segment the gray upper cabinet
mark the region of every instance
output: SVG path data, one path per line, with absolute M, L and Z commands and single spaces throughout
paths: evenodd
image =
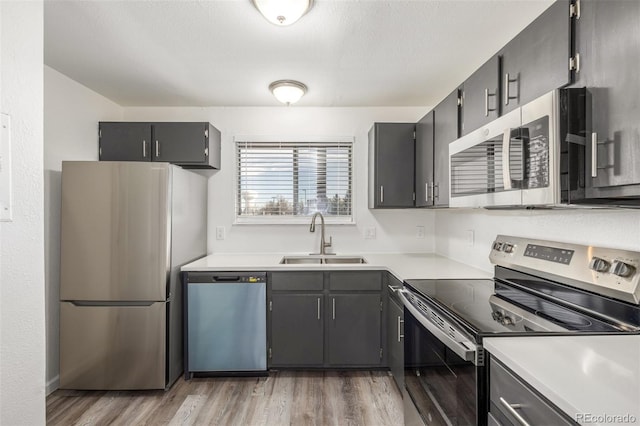
M 569 64 L 571 56 L 571 17 L 569 0 L 559 0 L 554 3 L 503 48 L 500 52 L 502 59 L 502 113 L 505 114 L 529 102 L 550 91 L 570 84 L 572 74 Z M 465 125 L 465 131 L 473 130 Z
M 640 103 L 637 98 L 640 91 L 640 47 L 640 1 L 613 0 L 601 1 L 580 1 L 580 17 L 576 21 L 576 50 L 580 57 L 580 70 L 576 73 L 577 85 L 586 86 L 591 96 L 591 115 L 586 122 L 592 133 L 587 141 L 587 167 L 586 198 L 640 197 Z
M 151 161 L 151 152 L 150 152 L 152 133 L 150 123 L 126 122 L 101 122 L 99 125 L 99 159 L 102 161 Z
M 449 144 L 459 137 L 459 90 L 455 89 L 452 93 L 447 96 L 434 110 L 434 174 L 433 203 L 434 207 L 447 207 L 449 203 Z
M 375 123 L 369 132 L 369 191 L 368 204 L 369 208 L 399 208 L 414 207 L 414 201 L 415 123 Z
M 416 194 L 415 207 L 429 207 L 433 205 L 434 157 L 434 114 L 431 110 L 416 124 L 415 155 L 415 192 Z
M 499 117 L 500 107 L 499 79 L 500 75 L 500 59 L 497 54 L 471 75 L 463 84 L 463 89 L 461 115 L 461 136 L 466 134 L 490 122 Z
M 209 123 L 203 122 L 160 122 L 156 123 L 140 122 L 101 122 L 99 134 L 99 157 L 101 161 L 155 161 L 168 162 L 191 168 L 220 168 L 220 158 L 221 136 L 219 130 Z

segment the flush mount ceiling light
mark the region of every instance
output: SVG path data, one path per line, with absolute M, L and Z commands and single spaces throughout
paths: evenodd
M 291 80 L 280 80 L 274 82 L 269 85 L 269 89 L 277 100 L 287 105 L 295 103 L 306 93 L 307 89 L 306 85 L 297 81 Z
M 267 20 L 278 26 L 287 26 L 294 23 L 310 10 L 313 4 L 313 0 L 251 0 L 254 5 Z

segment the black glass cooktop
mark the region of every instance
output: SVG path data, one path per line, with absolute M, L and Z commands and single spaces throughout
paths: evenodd
M 482 279 L 446 279 L 444 280 L 407 280 L 405 284 L 434 304 L 442 311 L 461 323 L 472 333 L 478 335 L 492 335 L 506 333 L 516 333 L 542 331 L 535 329 L 510 324 L 505 325 L 495 319 L 494 309 L 489 300 L 495 293 L 495 287 L 494 280 Z M 528 313 L 530 316 L 551 322 L 559 327 L 551 332 L 565 331 L 569 333 L 578 332 L 588 332 L 597 333 L 619 331 L 616 327 L 565 307 L 545 300 L 535 295 L 516 289 L 510 289 L 506 292 L 501 289 L 499 298 L 503 301 L 505 306 L 515 306 L 516 311 Z

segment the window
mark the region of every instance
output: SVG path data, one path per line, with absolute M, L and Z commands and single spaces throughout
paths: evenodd
M 352 141 L 346 142 L 244 142 L 236 141 L 237 169 L 236 223 L 285 223 L 308 222 L 308 217 L 320 211 L 328 223 L 352 223 Z

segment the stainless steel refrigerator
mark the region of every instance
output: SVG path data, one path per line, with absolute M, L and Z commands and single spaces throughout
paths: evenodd
M 207 181 L 204 176 L 167 163 L 123 162 L 62 162 L 60 330 L 60 388 L 65 389 L 96 389 L 111 390 L 168 388 L 183 371 L 182 332 L 182 289 L 179 270 L 181 266 L 206 254 Z

